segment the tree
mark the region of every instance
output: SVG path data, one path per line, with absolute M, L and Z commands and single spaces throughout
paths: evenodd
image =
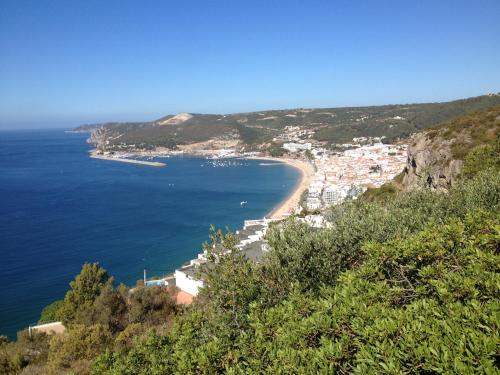
M 123 286 L 115 290 L 110 284 L 107 284 L 103 287 L 101 292 L 92 305 L 83 307 L 76 312 L 74 322 L 87 325 L 100 324 L 106 327 L 113 334 L 117 333 L 125 328 L 127 324 L 127 315 L 128 311 L 127 307 L 126 298 L 127 289 Z
M 176 311 L 176 304 L 174 299 L 167 288 L 158 286 L 153 286 L 147 287 L 141 286 L 134 289 L 130 296 L 129 317 L 129 323 L 141 323 L 154 326 L 155 325 L 159 325 L 166 324 L 169 317 L 173 315 Z
M 58 300 L 48 305 L 42 310 L 40 318 L 38 322 L 40 324 L 46 323 L 59 320 L 60 318 L 60 311 L 64 303 L 62 300 Z
M 268 149 L 269 154 L 273 157 L 279 157 L 284 155 L 285 154 L 285 150 L 283 148 L 281 144 L 272 142 Z
M 135 340 L 141 337 L 145 332 L 146 327 L 140 323 L 132 323 L 128 324 L 126 328 L 116 336 L 114 344 L 114 350 L 118 352 L 122 352 L 128 350 L 132 348 Z
M 113 280 L 109 276 L 104 268 L 103 268 L 97 263 L 85 263 L 80 273 L 70 284 L 71 290 L 67 292 L 62 307 L 58 310 L 58 314 L 64 323 L 68 323 L 74 320 L 77 312 L 84 309 L 90 308 L 103 289 L 108 285 L 112 285 Z
M 48 350 L 48 337 L 45 333 L 33 332 L 29 335 L 28 330 L 18 331 L 16 342 L 9 342 L 5 336 L 0 336 L 0 374 L 17 374 L 22 369 L 25 374 L 26 367 L 31 366 L 31 368 L 40 367 L 46 362 Z M 42 371 L 34 373 L 44 373 Z
M 207 286 L 200 290 L 199 299 L 204 301 L 205 306 L 212 310 L 215 315 L 219 316 L 219 320 L 222 325 L 222 329 L 226 327 L 240 328 L 246 324 L 246 316 L 250 303 L 260 295 L 260 285 L 255 263 L 247 259 L 236 246 L 237 241 L 235 235 L 229 232 L 224 233 L 211 227 L 209 236 L 210 242 L 203 244 L 210 262 L 207 266 L 202 266 L 200 274 Z

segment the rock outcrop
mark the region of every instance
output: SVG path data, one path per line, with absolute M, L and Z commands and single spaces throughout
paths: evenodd
M 471 151 L 477 147 L 495 143 L 500 125 L 500 105 L 483 111 L 473 112 L 433 127 L 416 134 L 412 138 L 409 144 L 407 161 L 402 180 L 402 186 L 405 191 L 419 188 L 428 188 L 438 190 L 447 190 L 453 185 L 462 169 L 463 161 Z
M 95 145 L 97 149 L 101 149 L 105 147 L 103 147 L 106 143 L 106 135 L 105 131 L 101 128 L 95 128 L 90 130 L 90 136 L 87 140 L 87 143 Z
M 454 159 L 451 150 L 451 141 L 440 140 L 438 145 L 436 140 L 431 140 L 426 133 L 419 133 L 413 137 L 408 149 L 407 163 L 404 169 L 404 174 L 402 183 L 406 190 L 411 190 L 421 188 L 428 188 L 436 190 L 447 190 L 452 186 L 461 170 L 463 164 L 463 160 Z

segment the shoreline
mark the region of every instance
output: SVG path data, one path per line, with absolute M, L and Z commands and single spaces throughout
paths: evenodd
M 298 205 L 303 192 L 308 189 L 309 186 L 315 173 L 314 168 L 311 164 L 303 160 L 298 159 L 271 157 L 262 157 L 257 156 L 253 157 L 247 157 L 244 159 L 273 161 L 286 164 L 296 169 L 298 169 L 301 175 L 290 194 L 281 202 L 264 216 L 264 217 L 272 220 L 283 219 L 293 213 L 293 211 Z

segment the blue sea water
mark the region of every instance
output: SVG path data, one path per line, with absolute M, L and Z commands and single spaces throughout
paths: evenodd
M 87 134 L 65 133 L 59 129 L 38 131 L 0 131 L 0 333 L 15 337 L 15 332 L 38 320 L 41 309 L 55 300 L 63 298 L 69 283 L 80 270 L 83 262 L 99 262 L 118 281 L 132 286 L 142 276 L 143 268 L 156 275 L 169 273 L 200 252 L 202 242 L 206 240 L 210 224 L 220 228 L 239 229 L 245 219 L 260 219 L 289 194 L 299 178 L 298 170 L 282 164 L 264 166 L 253 160 L 241 161 L 242 165 L 226 167 L 212 167 L 205 159 L 190 157 L 173 157 L 166 159 L 167 167 L 161 168 L 92 159 L 88 157 Z M 240 207 L 240 201 L 249 201 L 246 206 Z

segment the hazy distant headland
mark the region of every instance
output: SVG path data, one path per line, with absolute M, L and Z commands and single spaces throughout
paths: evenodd
M 500 94 L 490 94 L 481 96 L 441 103 L 404 104 L 358 107 L 274 110 L 223 115 L 182 113 L 175 115 L 169 115 L 150 122 L 111 122 L 99 124 L 88 124 L 77 127 L 74 131 L 83 131 L 92 133 L 89 142 L 102 152 L 171 152 L 202 153 L 204 151 L 229 149 L 239 153 L 254 152 L 275 156 L 280 156 L 284 153 L 283 144 L 290 142 L 306 142 L 331 149 L 341 148 L 359 138 L 379 138 L 385 143 L 393 143 L 421 130 L 471 111 L 485 109 L 500 104 Z

